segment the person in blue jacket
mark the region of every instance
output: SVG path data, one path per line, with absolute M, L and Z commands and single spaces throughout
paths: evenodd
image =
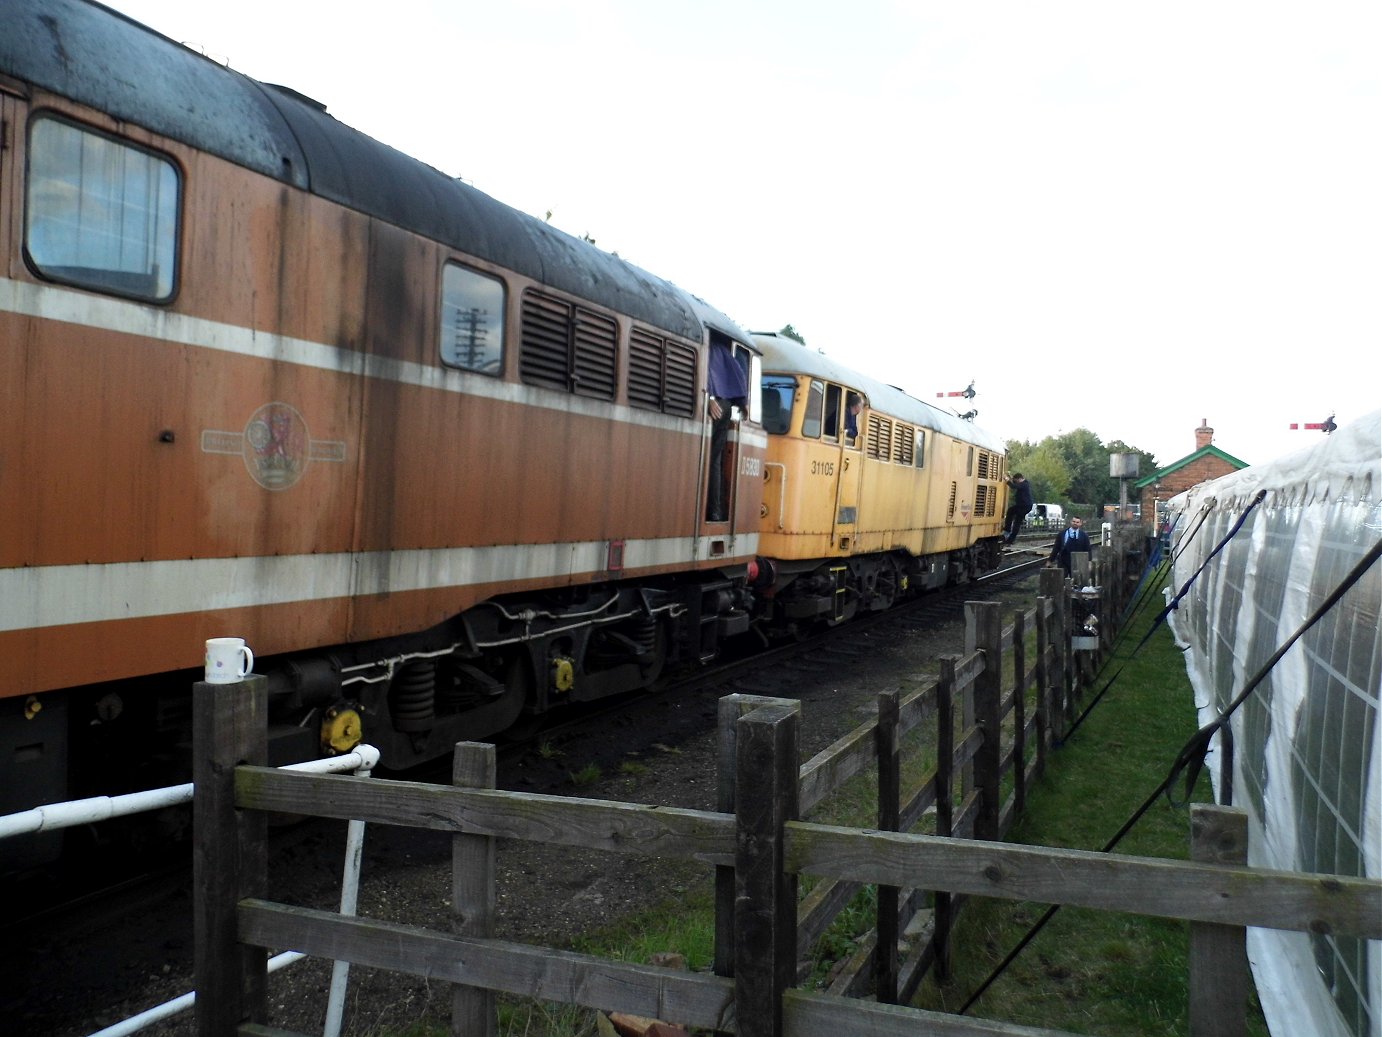
M 734 355 L 731 344 L 725 337 L 712 332 L 708 363 L 707 410 L 711 423 L 711 437 L 707 486 L 707 521 L 726 522 L 729 495 L 728 476 L 724 469 L 725 448 L 735 407 L 747 407 L 748 395 L 747 375 Z
M 1071 554 L 1082 552 L 1092 553 L 1091 541 L 1083 529 L 1083 520 L 1078 517 L 1072 517 L 1070 527 L 1057 536 L 1051 551 L 1050 561 L 1061 566 L 1067 576 L 1071 575 Z

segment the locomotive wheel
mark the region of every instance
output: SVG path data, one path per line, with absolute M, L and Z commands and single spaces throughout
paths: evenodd
M 533 738 L 546 722 L 546 715 L 527 708 L 535 703 L 535 680 L 526 651 L 518 650 L 513 653 L 505 669 L 505 700 L 509 702 L 515 713 L 514 719 L 499 735 L 504 741 L 521 742 Z
M 899 569 L 894 559 L 890 556 L 885 556 L 881 559 L 878 572 L 875 579 L 872 606 L 875 611 L 883 611 L 892 607 L 898 596 L 901 582 Z
M 652 650 L 639 661 L 639 671 L 645 685 L 650 687 L 656 684 L 661 676 L 666 662 L 669 637 L 666 623 L 658 621 Z

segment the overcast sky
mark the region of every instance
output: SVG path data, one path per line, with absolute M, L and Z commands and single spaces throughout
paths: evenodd
M 114 0 L 114 8 L 255 78 L 288 85 L 324 103 L 335 117 L 524 211 L 542 217 L 696 293 L 754 331 L 793 324 L 810 345 L 932 402 L 978 408 L 978 424 L 1005 438 L 1034 440 L 1080 427 L 1151 452 L 1165 466 L 1195 449 L 1193 429 L 1208 418 L 1218 447 L 1251 464 L 1315 444 L 1322 434 L 1286 428 L 1336 412 L 1341 425 L 1380 406 L 1382 377 L 1382 4 L 1375 2 L 958 2 L 657 0 L 395 0 L 385 5 L 251 0 Z M 973 380 L 980 395 L 971 403 L 934 399 Z

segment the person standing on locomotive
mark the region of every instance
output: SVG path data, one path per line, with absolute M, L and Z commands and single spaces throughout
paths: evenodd
M 748 387 L 746 374 L 734 356 L 728 339 L 712 331 L 708 364 L 708 413 L 712 423 L 709 464 L 706 520 L 720 522 L 727 520 L 728 479 L 724 469 L 724 457 L 729 428 L 733 418 L 733 407 L 747 407 Z
M 1014 495 L 1005 514 L 1004 525 L 1004 542 L 1010 544 L 1014 542 L 1026 517 L 1033 508 L 1033 492 L 1030 484 L 1021 472 L 1012 474 L 1008 481 L 1010 492 Z

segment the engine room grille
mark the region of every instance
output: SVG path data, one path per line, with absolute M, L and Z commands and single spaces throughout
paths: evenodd
M 525 383 L 603 399 L 613 399 L 615 394 L 617 365 L 617 323 L 612 319 L 551 295 L 530 289 L 523 294 L 520 358 L 520 376 Z
M 991 485 L 981 484 L 976 487 L 975 517 L 993 517 L 995 513 L 997 496 Z
M 867 437 L 867 452 L 869 457 L 889 461 L 892 451 L 892 443 L 893 423 L 889 420 L 870 413 L 868 422 Z
M 642 329 L 634 328 L 630 336 L 628 395 L 630 405 L 689 417 L 695 413 L 696 353 L 691 347 L 665 339 Z
M 577 394 L 605 399 L 614 399 L 617 380 L 617 325 L 613 320 L 577 307 L 576 312 L 572 372 L 572 391 Z
M 697 352 L 691 347 L 670 341 L 667 346 L 664 392 L 666 397 L 665 412 L 687 416 L 696 414 Z
M 900 465 L 912 466 L 914 457 L 915 430 L 910 426 L 898 424 L 896 428 L 896 433 L 894 437 L 894 445 L 893 460 Z

